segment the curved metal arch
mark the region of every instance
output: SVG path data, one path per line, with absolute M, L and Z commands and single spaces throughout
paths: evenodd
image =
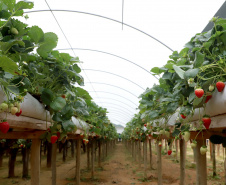
M 115 111 L 111 110 L 111 111 L 106 114 L 109 115 L 119 115 L 127 119 L 131 119 L 133 118 L 119 111 Z
M 127 112 L 123 109 L 117 108 L 119 107 L 108 106 L 107 111 L 110 110 L 118 110 L 124 113 L 125 113 L 130 116 L 132 117 L 135 115 L 131 112 Z
M 120 121 L 117 119 L 111 118 L 114 120 L 124 125 L 125 125 L 127 124 Z M 113 122 L 113 121 L 112 120 L 112 122 Z
M 56 10 L 50 9 L 52 10 L 37 10 L 27 11 L 23 13 L 36 13 L 49 11 L 60 12 L 65 12 L 78 13 L 94 16 L 102 18 L 116 22 L 124 25 L 133 29 L 146 35 L 150 37 L 167 48 L 171 51 L 173 52 L 173 50 L 168 46 L 153 36 L 137 28 L 123 22 L 121 22 L 117 20 L 111 18 L 96 14 L 92 13 L 79 11 L 73 10 Z
M 107 104 L 114 105 L 118 107 L 122 107 L 123 106 L 112 103 L 106 102 L 102 102 L 102 104 Z M 127 108 L 123 107 L 124 109 L 129 110 Z M 136 114 L 134 113 L 130 112 L 133 114 Z M 135 110 L 135 109 L 134 108 L 134 110 Z
M 149 71 L 143 67 L 139 65 L 134 62 L 132 62 L 132 61 L 117 55 L 107 52 L 100 50 L 89 49 L 83 48 L 66 48 L 62 49 L 55 49 L 58 50 L 72 50 L 70 49 L 77 50 L 82 50 L 89 51 L 98 52 L 113 56 L 121 59 L 133 64 L 134 65 L 135 65 L 148 73 L 158 80 L 158 78 Z
M 85 83 L 89 83 L 93 84 L 91 83 L 98 84 L 106 85 L 118 88 L 127 92 L 128 93 L 129 93 L 137 98 L 138 98 L 136 95 L 125 89 L 118 86 L 112 85 L 107 83 L 97 82 L 87 82 Z
M 133 108 L 129 105 L 123 102 L 113 98 L 109 98 L 101 97 L 92 97 L 94 100 L 94 98 L 101 99 L 113 100 L 121 103 L 133 109 L 135 108 Z
M 114 75 L 121 78 L 126 80 L 134 84 L 139 87 L 143 90 L 145 90 L 145 89 L 136 83 L 122 76 L 118 75 L 117 74 L 106 71 L 99 70 L 93 69 L 82 69 L 84 70 L 88 71 L 87 70 L 98 72 L 101 72 L 109 74 Z
M 137 105 L 132 101 L 128 99 L 123 96 L 119 95 L 118 94 L 105 91 L 88 91 L 91 92 L 103 93 L 115 95 L 119 97 L 124 98 L 124 99 L 129 101 L 134 104 L 134 105 L 138 107 L 138 105 Z
M 116 115 L 116 116 L 113 115 L 109 117 L 109 119 L 114 118 L 118 118 L 122 120 L 122 121 L 129 122 L 127 121 L 131 119 L 124 118 L 120 116 Z

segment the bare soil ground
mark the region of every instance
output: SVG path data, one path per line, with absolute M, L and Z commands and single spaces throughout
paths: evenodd
M 114 184 L 123 185 L 133 185 L 140 184 L 144 185 L 157 184 L 156 156 L 153 154 L 153 169 L 150 169 L 150 166 L 148 162 L 148 171 L 147 175 L 148 179 L 144 179 L 143 172 L 143 164 L 139 168 L 138 162 L 133 160 L 129 151 L 125 148 L 123 144 L 120 143 L 116 145 L 115 150 L 111 151 L 109 155 L 102 163 L 102 168 L 98 168 L 95 162 L 95 178 L 91 180 L 91 172 L 86 167 L 86 154 L 82 154 L 81 159 L 81 185 L 110 185 Z M 57 154 L 57 185 L 75 185 L 75 159 L 68 157 L 65 163 L 62 162 L 62 154 Z M 178 185 L 180 176 L 179 163 L 174 159 L 170 156 L 164 155 L 162 160 L 163 164 L 163 185 L 167 184 Z M 10 185 L 14 184 L 21 185 L 30 185 L 30 179 L 21 179 L 22 169 L 22 165 L 21 158 L 19 155 L 17 159 L 17 164 L 15 170 L 16 178 L 7 178 L 7 157 L 4 161 L 4 165 L 0 169 L 0 185 Z M 218 159 L 217 171 L 218 175 L 217 179 L 211 178 L 211 162 L 208 166 L 208 185 L 224 185 L 224 180 L 223 163 L 221 159 Z M 192 154 L 189 149 L 187 155 L 186 181 L 185 185 L 191 185 L 195 184 L 196 175 L 195 168 L 190 164 L 193 159 Z M 51 169 L 46 169 L 46 161 L 44 156 L 41 165 L 41 172 L 40 185 L 51 185 Z

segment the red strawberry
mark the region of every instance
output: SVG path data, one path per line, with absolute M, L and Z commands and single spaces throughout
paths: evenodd
M 199 98 L 201 98 L 204 94 L 204 90 L 200 88 L 199 88 L 195 90 L 195 95 Z
M 226 85 L 222 82 L 220 81 L 216 83 L 216 87 L 219 92 L 222 92 L 225 86 Z
M 206 98 L 205 103 L 207 103 L 212 97 L 212 95 L 207 95 Z
M 205 115 L 204 116 L 202 119 L 204 125 L 206 129 L 209 129 L 209 127 L 211 123 L 211 118 L 209 116 Z
M 168 150 L 168 155 L 171 155 L 172 151 L 173 150 Z
M 65 94 L 62 94 L 61 97 L 65 99 L 66 98 Z
M 181 115 L 181 116 L 184 120 L 186 117 L 186 116 L 182 114 Z
M 147 127 L 147 124 L 144 124 L 145 127 Z
M 51 138 L 51 142 L 52 144 L 56 143 L 56 142 L 58 138 L 56 135 L 52 135 Z
M 22 114 L 22 110 L 21 108 L 19 113 L 18 111 L 15 115 L 18 117 Z
M 7 133 L 9 129 L 9 123 L 7 122 L 3 122 L 1 123 L 0 124 L 0 129 L 2 132 L 3 133 Z
M 58 130 L 57 135 L 58 140 L 60 137 L 60 132 Z

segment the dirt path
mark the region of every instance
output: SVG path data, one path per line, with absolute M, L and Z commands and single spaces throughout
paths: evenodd
M 82 153 L 81 158 L 81 185 L 110 185 L 114 184 L 123 185 L 134 185 L 138 184 L 147 185 L 157 185 L 157 172 L 156 155 L 153 155 L 153 169 L 148 169 L 148 179 L 146 182 L 143 176 L 143 165 L 139 168 L 138 162 L 133 160 L 129 151 L 125 148 L 123 144 L 120 143 L 116 145 L 115 149 L 109 152 L 109 156 L 102 162 L 102 168 L 97 168 L 97 162 L 95 162 L 95 178 L 91 180 L 91 172 L 86 167 L 86 154 Z M 75 159 L 68 157 L 65 163 L 62 162 L 62 154 L 57 153 L 57 185 L 76 185 L 74 177 L 75 177 Z M 179 183 L 180 174 L 179 163 L 177 163 L 173 160 L 172 156 L 164 155 L 162 159 L 163 165 L 163 184 L 165 185 L 169 184 L 174 185 L 178 185 Z M 5 161 L 4 167 L 0 168 L 0 185 L 10 185 L 14 184 L 21 185 L 30 185 L 30 180 L 21 179 L 22 166 L 20 161 L 17 161 L 15 172 L 18 177 L 11 179 L 6 178 L 7 172 L 7 161 Z M 42 163 L 40 178 L 40 185 L 51 185 L 51 169 L 46 169 L 46 162 L 43 158 Z M 186 169 L 186 185 L 195 185 L 196 173 L 194 168 L 190 169 Z M 222 184 L 222 180 L 208 180 L 208 185 L 218 185 Z M 149 167 L 149 158 L 147 167 Z

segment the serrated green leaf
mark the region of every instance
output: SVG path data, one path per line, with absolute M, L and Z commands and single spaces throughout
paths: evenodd
M 195 98 L 196 97 L 195 92 L 191 92 L 193 93 L 190 93 L 188 101 L 189 103 L 193 103 L 192 102 Z
M 173 67 L 175 71 L 181 79 L 184 79 L 184 74 L 186 72 L 179 67 L 175 65 L 173 65 Z
M 12 12 L 13 12 L 14 7 L 16 2 L 16 0 L 2 0 L 3 3 L 7 6 L 9 11 Z
M 61 97 L 57 97 L 57 98 L 52 101 L 54 102 L 51 102 L 50 106 L 54 111 L 58 111 L 62 109 L 63 109 L 63 108 L 66 104 L 66 100 L 65 99 Z
M 41 96 L 42 102 L 47 105 L 50 105 L 52 102 L 54 97 L 54 93 L 49 89 L 43 89 Z
M 8 72 L 14 75 L 15 75 L 15 72 L 18 72 L 19 74 L 18 66 L 15 62 L 6 56 L 0 56 L 0 62 L 1 60 L 0 65 L 0 67 L 6 72 Z
M 194 64 L 194 68 L 198 68 L 201 67 L 204 61 L 205 57 L 206 56 L 198 51 L 196 51 L 195 56 Z
M 25 1 L 20 1 L 15 5 L 15 9 L 16 11 L 19 10 L 28 9 L 32 9 L 34 7 L 34 3 L 33 2 Z
M 76 125 L 74 125 L 74 124 L 71 120 L 68 120 L 63 122 L 62 123 L 63 128 L 66 132 L 70 132 L 75 131 Z
M 188 80 L 188 79 L 193 78 L 195 78 L 197 75 L 199 71 L 199 68 L 194 68 L 196 69 L 190 69 L 186 71 L 185 70 L 184 77 L 184 78 Z
M 193 106 L 196 108 L 198 108 L 202 102 L 203 101 L 203 97 L 199 98 L 196 97 L 193 102 Z
M 44 39 L 44 33 L 41 28 L 40 28 L 37 26 L 32 26 L 29 31 L 28 34 L 32 41 L 34 41 L 36 44 L 43 41 Z
M 76 64 L 75 65 L 74 63 L 73 68 L 76 73 L 80 73 L 81 72 L 81 68 Z

